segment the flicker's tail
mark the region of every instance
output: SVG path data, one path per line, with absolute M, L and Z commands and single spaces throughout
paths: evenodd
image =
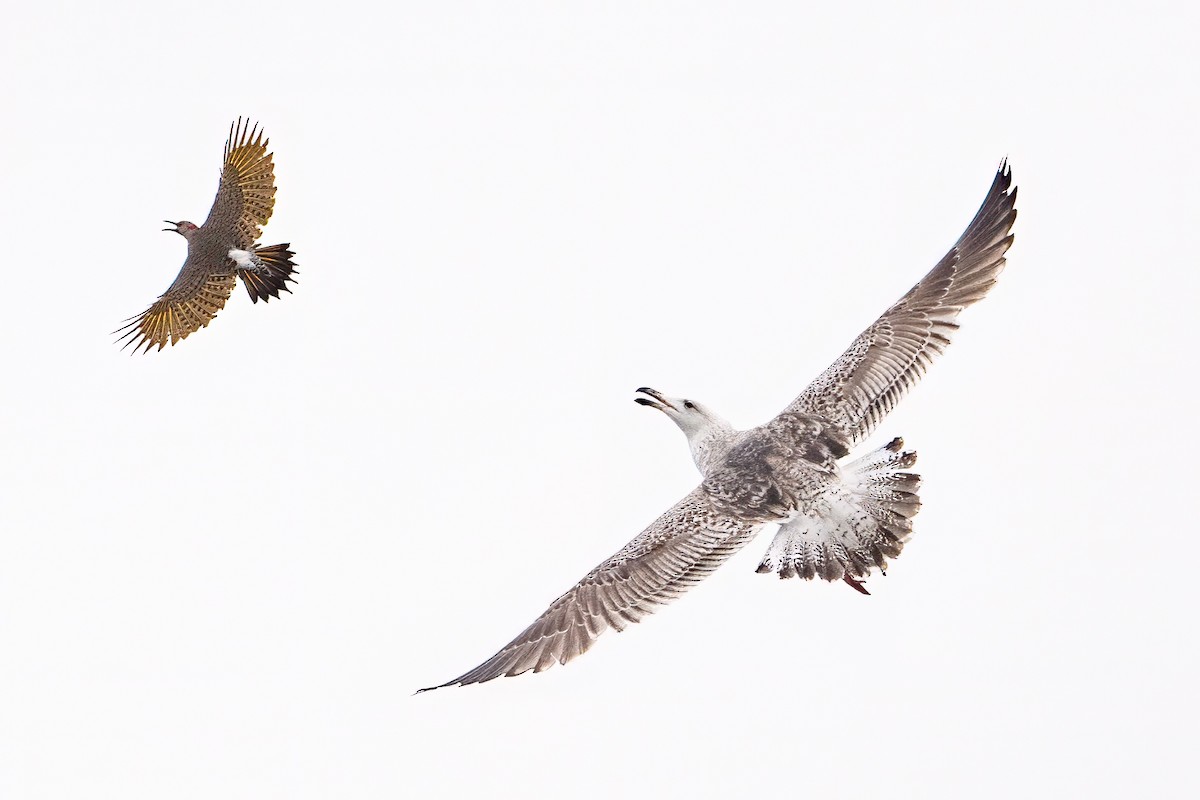
M 842 483 L 833 485 L 819 495 L 795 518 L 781 526 L 758 568 L 758 572 L 777 572 L 781 578 L 800 577 L 807 579 L 844 580 L 859 591 L 866 593 L 857 579 L 866 577 L 873 567 L 886 571 L 888 558 L 897 557 L 912 532 L 912 520 L 920 506 L 917 492 L 921 481 L 918 475 L 902 471 L 916 463 L 916 453 L 903 451 L 903 441 L 897 438 L 884 447 L 842 466 Z
M 286 286 L 287 282 L 296 282 L 293 276 L 297 271 L 291 259 L 296 254 L 289 250 L 290 242 L 264 247 L 257 247 L 254 252 L 259 269 L 241 269 L 239 273 L 250 297 L 255 304 L 261 297 L 266 303 L 273 297 L 278 298 L 280 291 L 292 291 Z

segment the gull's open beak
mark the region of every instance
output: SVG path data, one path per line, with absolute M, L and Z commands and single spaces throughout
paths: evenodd
M 677 411 L 661 393 L 653 389 L 643 387 L 636 390 L 636 393 L 647 395 L 650 399 L 643 397 L 635 397 L 635 402 L 641 405 L 648 406 L 664 412 L 669 408 L 673 411 Z
M 169 231 L 178 232 L 177 227 L 178 223 L 167 220 L 163 220 L 174 227 L 161 230 L 165 231 Z

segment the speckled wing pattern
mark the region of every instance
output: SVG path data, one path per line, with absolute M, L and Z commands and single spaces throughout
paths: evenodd
M 459 677 L 430 689 L 484 682 L 503 676 L 514 676 L 532 670 L 538 673 L 558 663 L 564 664 L 585 652 L 604 631 L 610 628 L 619 631 L 675 599 L 709 575 L 748 542 L 765 526 L 763 522 L 741 519 L 717 511 L 703 487 L 698 487 L 610 558 L 603 562 L 552 604 L 534 623 L 487 661 Z
M 272 215 L 276 190 L 273 169 L 273 157 L 267 150 L 269 142 L 256 125 L 252 128 L 240 118 L 231 127 L 224 154 L 224 163 L 220 185 L 212 208 L 207 219 L 202 227 L 216 233 L 231 232 L 234 246 L 248 250 L 261 237 L 261 227 L 267 223 Z
M 231 127 L 224 153 L 224 164 L 219 188 L 207 220 L 189 244 L 188 257 L 173 283 L 163 295 L 143 313 L 132 318 L 118 332 L 124 348 L 133 345 L 133 352 L 172 345 L 208 324 L 225 305 L 236 284 L 236 266 L 227 254 L 232 247 L 251 250 L 272 213 L 275 191 L 272 156 L 267 150 L 268 142 L 260 130 L 239 118 Z
M 208 324 L 224 306 L 235 286 L 236 276 L 232 261 L 228 259 L 217 270 L 210 264 L 200 263 L 214 260 L 191 252 L 180 272 L 168 290 L 143 313 L 132 318 L 115 333 L 121 334 L 117 341 L 125 341 L 122 349 L 132 344 L 134 354 L 140 349 L 146 353 L 156 345 L 158 351 L 169 343 L 173 345 Z
M 851 445 L 863 441 L 949 344 L 960 312 L 986 295 L 1005 265 L 1005 254 L 1014 239 L 1009 232 L 1016 218 L 1016 188 L 1010 192 L 1011 173 L 1006 161 L 999 169 L 985 201 L 957 243 L 919 283 L 856 338 L 849 348 L 783 412 L 815 414 L 842 428 Z

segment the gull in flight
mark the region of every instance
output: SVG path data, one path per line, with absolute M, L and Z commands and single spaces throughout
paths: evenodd
M 211 321 L 224 306 L 240 276 L 253 303 L 262 298 L 265 302 L 290 288 L 286 285 L 296 271 L 289 243 L 258 247 L 262 227 L 272 216 L 275 192 L 272 154 L 266 151 L 269 143 L 257 126 L 252 129 L 240 119 L 231 128 L 224 152 L 224 162 L 219 188 L 207 220 L 200 227 L 189 221 L 168 222 L 172 227 L 163 230 L 177 232 L 188 241 L 188 256 L 171 286 L 143 313 L 127 320 L 117 341 L 125 340 L 122 350 L 132 344 L 134 353 L 175 344 Z
M 780 525 L 757 570 L 784 578 L 840 580 L 867 595 L 863 581 L 873 569 L 886 570 L 888 558 L 897 558 L 912 532 L 912 519 L 919 509 L 919 476 L 906 471 L 917 459 L 898 437 L 882 448 L 853 459 L 848 458 L 949 344 L 960 312 L 986 295 L 1005 265 L 1005 254 L 1011 244 L 1017 194 L 1007 162 L 1002 163 L 979 211 L 954 246 L 923 279 L 854 340 L 850 347 L 782 412 L 766 424 L 740 432 L 704 404 L 642 387 L 635 402 L 661 411 L 684 431 L 702 483 L 611 557 L 587 574 L 509 644 L 477 667 L 437 687 L 478 683 L 564 664 L 585 652 L 606 629 L 622 630 L 682 594 L 714 571 L 770 524 Z

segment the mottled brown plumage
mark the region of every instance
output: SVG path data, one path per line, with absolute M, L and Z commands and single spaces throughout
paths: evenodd
M 899 555 L 912 531 L 912 519 L 919 510 L 919 476 L 905 471 L 917 460 L 898 437 L 876 451 L 848 461 L 851 447 L 862 441 L 948 345 L 960 311 L 985 295 L 1004 265 L 1016 211 L 1010 171 L 1003 163 L 981 208 L 951 251 L 911 290 L 856 339 L 849 349 L 778 416 L 761 426 L 740 432 L 700 403 L 641 388 L 636 402 L 666 413 L 684 432 L 704 481 L 694 491 L 558 599 L 531 626 L 482 665 L 440 686 L 477 683 L 565 663 L 586 651 L 604 630 L 624 628 L 686 592 L 773 522 L 781 525 L 757 570 L 789 578 L 841 580 L 866 595 L 861 579 Z
M 126 348 L 132 343 L 134 352 L 172 345 L 210 323 L 230 297 L 239 274 L 253 302 L 279 296 L 296 272 L 289 243 L 260 248 L 256 243 L 273 212 L 275 192 L 272 154 L 267 152 L 269 142 L 258 128 L 240 119 L 232 125 L 224 152 L 224 163 L 218 192 L 206 221 L 199 227 L 188 221 L 173 222 L 170 229 L 183 235 L 188 242 L 188 256 L 173 283 L 156 302 L 117 331 Z

